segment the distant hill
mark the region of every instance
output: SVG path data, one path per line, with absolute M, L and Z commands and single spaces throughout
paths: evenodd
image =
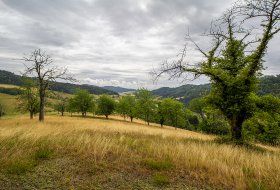
M 100 94 L 118 95 L 118 93 L 113 91 L 102 88 L 97 86 L 84 84 L 80 85 L 76 84 L 59 82 L 56 82 L 55 84 L 51 86 L 51 90 L 72 94 L 75 93 L 76 89 L 80 88 L 81 89 L 88 90 L 90 93 L 99 95 Z M 0 84 L 10 84 L 15 85 L 22 86 L 23 84 L 21 80 L 21 76 L 14 74 L 14 73 L 2 70 L 0 70 Z
M 171 88 L 165 87 L 154 90 L 152 92 L 154 95 L 163 97 L 165 98 L 170 97 L 178 100 L 186 104 L 193 99 L 196 98 L 203 96 L 208 94 L 211 88 L 210 84 L 197 85 L 193 85 L 187 84 L 188 85 L 179 86 L 181 87 Z
M 211 85 L 209 84 L 195 85 L 186 84 L 188 85 L 179 86 L 181 87 L 171 88 L 165 87 L 154 90 L 152 92 L 154 95 L 164 97 L 162 98 L 170 97 L 176 99 L 177 99 L 185 104 L 188 104 L 192 99 L 201 97 L 202 96 L 207 95 L 211 89 Z M 280 75 L 276 75 L 278 76 L 265 76 L 260 78 L 260 81 L 257 93 L 259 95 L 264 95 L 271 94 L 280 97 Z
M 121 87 L 109 86 L 106 86 L 102 87 L 102 88 L 112 91 L 119 93 L 130 92 L 135 91 L 135 89 L 130 89 Z

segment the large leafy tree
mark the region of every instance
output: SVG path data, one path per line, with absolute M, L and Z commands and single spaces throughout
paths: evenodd
M 184 108 L 183 104 L 177 101 L 170 98 L 165 98 L 167 99 L 163 99 L 158 105 L 158 115 L 161 126 L 166 123 L 170 124 L 176 128 L 178 127 L 178 121 L 180 117 L 183 117 L 183 108 Z
M 135 94 L 137 102 L 137 116 L 140 118 L 144 119 L 147 123 L 149 125 L 153 118 L 155 114 L 156 110 L 156 105 L 155 98 L 150 91 L 149 91 L 145 89 L 140 89 L 135 92 Z
M 78 112 L 81 112 L 83 117 L 85 117 L 87 114 L 87 112 L 92 111 L 93 105 L 94 107 L 94 103 L 93 96 L 86 90 L 77 90 L 73 99 L 70 99 L 69 106 L 70 110 L 74 110 Z
M 108 116 L 112 114 L 115 109 L 116 105 L 115 101 L 111 96 L 107 95 L 102 95 L 98 98 L 97 103 L 98 106 L 97 113 L 101 115 L 105 115 L 106 119 L 108 119 Z
M 164 73 L 168 73 L 173 77 L 179 77 L 185 74 L 191 74 L 196 78 L 201 75 L 205 75 L 210 79 L 212 87 L 211 94 L 209 98 L 211 103 L 221 111 L 228 120 L 231 126 L 232 139 L 237 142 L 242 142 L 242 125 L 244 121 L 252 116 L 254 106 L 253 105 L 252 95 L 255 93 L 257 84 L 257 77 L 263 69 L 263 59 L 267 51 L 269 43 L 280 30 L 279 19 L 280 21 L 280 0 L 243 0 L 236 3 L 233 8 L 225 12 L 223 16 L 211 25 L 210 29 L 206 36 L 212 39 L 211 47 L 209 51 L 205 51 L 188 35 L 188 40 L 191 41 L 204 58 L 199 64 L 190 64 L 190 60 L 186 60 L 188 53 L 187 43 L 182 51 L 180 58 L 174 61 L 166 61 L 162 66 L 157 76 L 159 76 Z M 260 20 L 259 26 L 255 29 L 245 27 L 250 23 L 255 23 Z
M 133 121 L 133 119 L 136 115 L 137 110 L 136 109 L 136 100 L 134 96 L 130 95 L 126 95 L 126 96 L 121 97 L 117 105 L 117 109 L 118 113 L 125 117 L 129 117 L 131 122 Z

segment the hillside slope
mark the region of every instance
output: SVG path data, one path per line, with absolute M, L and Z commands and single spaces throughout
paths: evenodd
M 164 98 L 171 97 L 177 99 L 186 104 L 192 100 L 192 99 L 207 95 L 210 92 L 211 88 L 211 84 L 193 85 L 188 84 L 186 85 L 180 86 L 175 88 L 171 88 L 165 87 L 154 90 L 152 92 L 154 95 L 164 97 Z M 257 94 L 260 95 L 264 95 L 271 94 L 276 96 L 280 96 L 280 75 L 276 75 L 278 76 L 265 76 L 260 78 L 260 81 L 258 87 Z
M 100 94 L 118 95 L 119 94 L 115 92 L 110 90 L 104 89 L 100 87 L 92 85 L 83 84 L 81 85 L 69 83 L 57 82 L 56 83 L 52 85 L 50 89 L 55 91 L 62 92 L 70 94 L 74 94 L 76 90 L 77 89 L 81 89 L 88 90 L 90 93 L 99 95 Z M 23 82 L 22 84 L 21 78 L 20 76 L 10 72 L 2 70 L 0 70 L 0 84 L 10 84 L 15 85 L 22 86 Z
M 115 120 L 106 121 L 102 118 L 96 119 L 71 117 L 47 116 L 44 123 L 22 117 L 0 120 L 0 155 L 5 155 L 0 157 L 0 189 L 261 189 L 277 189 L 280 185 L 280 164 L 279 148 L 272 151 L 248 149 L 229 145 L 216 144 L 214 140 L 215 137 L 168 127 L 163 128 Z
M 130 89 L 121 87 L 111 86 L 103 86 L 102 88 L 112 91 L 119 93 L 130 92 L 132 92 L 136 90 L 134 89 Z
M 156 90 L 153 90 L 152 93 L 157 96 L 160 96 L 165 98 L 170 97 L 177 99 L 186 104 L 193 99 L 196 98 L 203 96 L 209 93 L 209 92 L 211 88 L 210 84 L 198 85 L 192 85 L 188 84 L 175 88 L 170 88 L 166 87 L 160 88 Z

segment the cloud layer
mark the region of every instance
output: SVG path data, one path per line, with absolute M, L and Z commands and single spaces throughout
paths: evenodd
M 163 77 L 155 86 L 152 82 L 152 78 L 148 73 L 164 60 L 176 55 L 184 43 L 184 37 L 189 27 L 194 36 L 201 34 L 209 27 L 211 20 L 220 15 L 226 8 L 230 7 L 233 1 L 215 0 L 141 0 L 137 1 L 129 0 L 45 0 L 1 0 L 0 5 L 0 69 L 5 69 L 18 73 L 24 69 L 23 65 L 19 58 L 37 48 L 41 48 L 48 52 L 54 58 L 57 65 L 68 66 L 70 71 L 82 82 L 101 86 L 106 85 L 113 85 L 134 88 L 144 87 L 155 88 L 162 86 L 175 86 L 180 85 L 179 81 L 168 81 Z M 266 74 L 276 74 L 280 72 L 277 40 L 274 40 L 269 51 Z M 208 80 L 200 79 L 194 83 L 201 83 Z

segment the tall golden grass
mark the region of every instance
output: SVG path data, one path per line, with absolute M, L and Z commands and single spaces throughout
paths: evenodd
M 0 120 L 0 171 L 4 172 L 10 167 L 13 162 L 20 160 L 27 160 L 43 145 L 57 154 L 62 155 L 73 155 L 81 160 L 85 159 L 97 163 L 107 160 L 116 167 L 128 167 L 128 165 L 134 168 L 132 171 L 140 175 L 144 174 L 140 167 L 145 167 L 146 160 L 153 160 L 156 162 L 167 161 L 172 164 L 172 168 L 162 172 L 170 178 L 170 184 L 169 188 L 175 187 L 181 187 L 180 184 L 190 184 L 205 187 L 235 189 L 279 189 L 280 185 L 280 152 L 278 148 L 273 148 L 263 145 L 264 151 L 229 145 L 214 143 L 215 136 L 206 135 L 194 132 L 167 127 L 161 128 L 157 126 L 147 126 L 138 121 L 131 123 L 125 121 L 70 117 L 48 116 L 44 123 L 40 123 L 36 120 L 30 120 L 24 117 L 19 117 L 11 119 L 4 119 Z

